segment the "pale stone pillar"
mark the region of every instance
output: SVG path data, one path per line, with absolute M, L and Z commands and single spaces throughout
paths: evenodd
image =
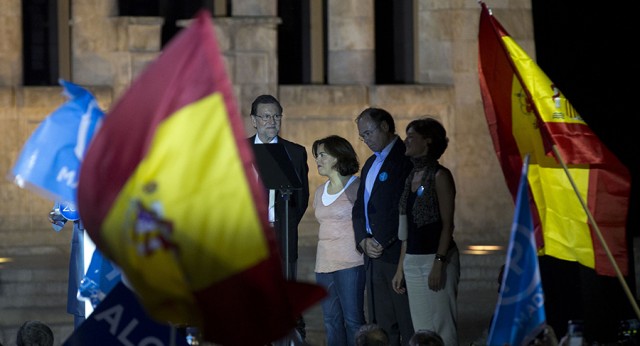
M 461 23 L 455 22 L 451 4 L 443 3 L 437 6 L 431 0 L 421 0 L 417 2 L 417 18 L 415 48 L 417 61 L 415 65 L 416 69 L 416 83 L 424 83 L 453 84 L 452 49 L 453 32 L 455 28 L 454 25 L 460 27 Z
M 116 51 L 116 28 L 109 19 L 117 15 L 117 0 L 74 0 L 72 4 L 72 79 L 75 83 L 87 85 L 113 85 L 115 72 L 110 60 L 111 52 Z
M 0 5 L 0 34 L 0 68 L 0 86 L 13 86 L 22 84 L 22 51 L 21 0 L 1 0 Z
M 156 17 L 118 17 L 117 0 L 75 0 L 72 6 L 73 10 L 72 47 L 73 54 L 72 67 L 72 78 L 75 83 L 86 85 L 111 85 L 117 99 L 128 87 L 133 79 L 152 61 L 156 58 L 160 50 L 162 18 Z
M 278 27 L 281 23 L 278 17 L 278 0 L 231 0 L 231 18 L 224 19 L 214 18 L 221 50 L 225 57 L 228 72 L 234 86 L 239 111 L 243 117 L 246 131 L 249 136 L 255 132 L 251 124 L 249 114 L 252 101 L 260 94 L 271 94 L 278 98 L 278 58 L 277 54 L 278 36 Z
M 369 85 L 374 83 L 375 77 L 375 59 L 374 20 L 374 9 L 372 0 L 328 0 L 328 84 L 352 84 Z
M 280 20 L 276 17 L 269 16 L 265 17 L 248 17 L 214 18 L 215 29 L 219 47 L 225 59 L 227 71 L 234 87 L 240 113 L 244 116 L 246 131 L 251 134 L 255 131 L 251 125 L 249 116 L 251 103 L 259 94 L 270 94 L 278 97 L 278 83 L 277 30 Z
M 277 0 L 232 0 L 231 7 L 231 14 L 233 17 L 252 16 L 258 16 L 262 17 L 269 16 L 277 16 Z

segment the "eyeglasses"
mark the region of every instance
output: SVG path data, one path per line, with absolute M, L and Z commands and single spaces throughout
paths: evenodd
M 376 126 L 376 127 L 370 130 L 368 130 L 364 132 L 359 135 L 359 139 L 362 141 L 366 140 L 368 138 L 375 132 L 379 129 L 379 126 Z
M 263 115 L 258 115 L 254 114 L 253 116 L 260 119 L 262 121 L 266 123 L 267 122 L 271 120 L 278 121 L 280 121 L 282 118 L 282 114 Z

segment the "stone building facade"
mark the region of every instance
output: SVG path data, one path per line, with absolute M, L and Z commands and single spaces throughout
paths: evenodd
M 477 36 L 480 7 L 476 0 L 414 0 L 414 84 L 390 85 L 375 85 L 373 0 L 327 0 L 327 80 L 325 84 L 279 85 L 278 78 L 277 34 L 281 20 L 277 15 L 277 0 L 232 0 L 230 16 L 214 18 L 214 26 L 246 125 L 247 135 L 254 134 L 248 116 L 251 102 L 258 94 L 269 93 L 278 97 L 284 107 L 282 136 L 308 147 L 311 191 L 322 182 L 309 151 L 314 140 L 332 134 L 343 136 L 354 144 L 362 164 L 371 153 L 359 139 L 354 119 L 365 107 L 373 106 L 385 108 L 395 116 L 398 134 L 403 138 L 406 124 L 417 117 L 431 114 L 443 122 L 451 142 L 441 161 L 452 170 L 457 185 L 456 218 L 456 238 L 461 245 L 481 244 L 506 246 L 512 217 L 513 204 L 495 154 L 484 115 L 477 74 Z M 70 80 L 91 89 L 103 109 L 108 110 L 132 81 L 159 53 L 162 17 L 118 17 L 117 0 L 67 0 L 70 4 Z M 21 0 L 1 0 L 0 5 L 0 170 L 4 175 L 9 172 L 26 140 L 42 119 L 65 100 L 58 86 L 35 87 L 23 85 L 22 58 Z M 52 202 L 26 190 L 20 189 L 9 180 L 0 180 L 0 258 L 30 253 L 43 254 L 67 249 L 69 238 L 51 231 L 45 217 Z M 489 2 L 495 15 L 522 47 L 534 56 L 533 26 L 530 0 L 512 0 Z M 315 233 L 313 211 L 309 209 L 302 232 Z M 0 316 L 0 324 L 16 323 Z

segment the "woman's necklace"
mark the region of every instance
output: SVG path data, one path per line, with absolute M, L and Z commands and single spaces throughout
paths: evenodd
M 422 172 L 422 176 L 420 180 L 420 184 L 416 191 L 417 196 L 420 197 L 424 194 L 425 189 L 425 185 L 427 177 L 427 168 L 425 168 Z
M 430 159 L 427 155 L 416 158 L 412 158 L 412 162 L 414 163 L 414 170 L 421 169 L 423 174 L 420 180 L 420 184 L 416 191 L 417 196 L 419 197 L 423 195 L 425 190 L 424 186 L 426 181 L 427 175 L 427 167 L 438 162 L 435 160 Z
M 426 171 L 424 170 L 419 170 L 414 173 L 413 183 L 412 181 L 413 186 L 419 185 L 418 186 L 415 190 L 414 190 L 418 197 L 422 196 L 424 194 L 425 186 L 424 188 L 425 181 L 424 176 L 426 175 Z

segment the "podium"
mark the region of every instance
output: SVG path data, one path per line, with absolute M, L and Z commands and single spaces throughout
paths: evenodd
M 284 258 L 285 266 L 284 268 L 286 280 L 290 280 L 289 247 L 289 210 L 290 198 L 294 190 L 298 190 L 302 189 L 302 184 L 300 179 L 296 173 L 289 156 L 284 146 L 278 142 L 273 144 L 253 144 L 254 151 L 258 173 L 265 187 L 269 190 L 275 190 L 280 193 L 285 203 L 284 226 L 280 231 L 284 232 L 284 250 Z

